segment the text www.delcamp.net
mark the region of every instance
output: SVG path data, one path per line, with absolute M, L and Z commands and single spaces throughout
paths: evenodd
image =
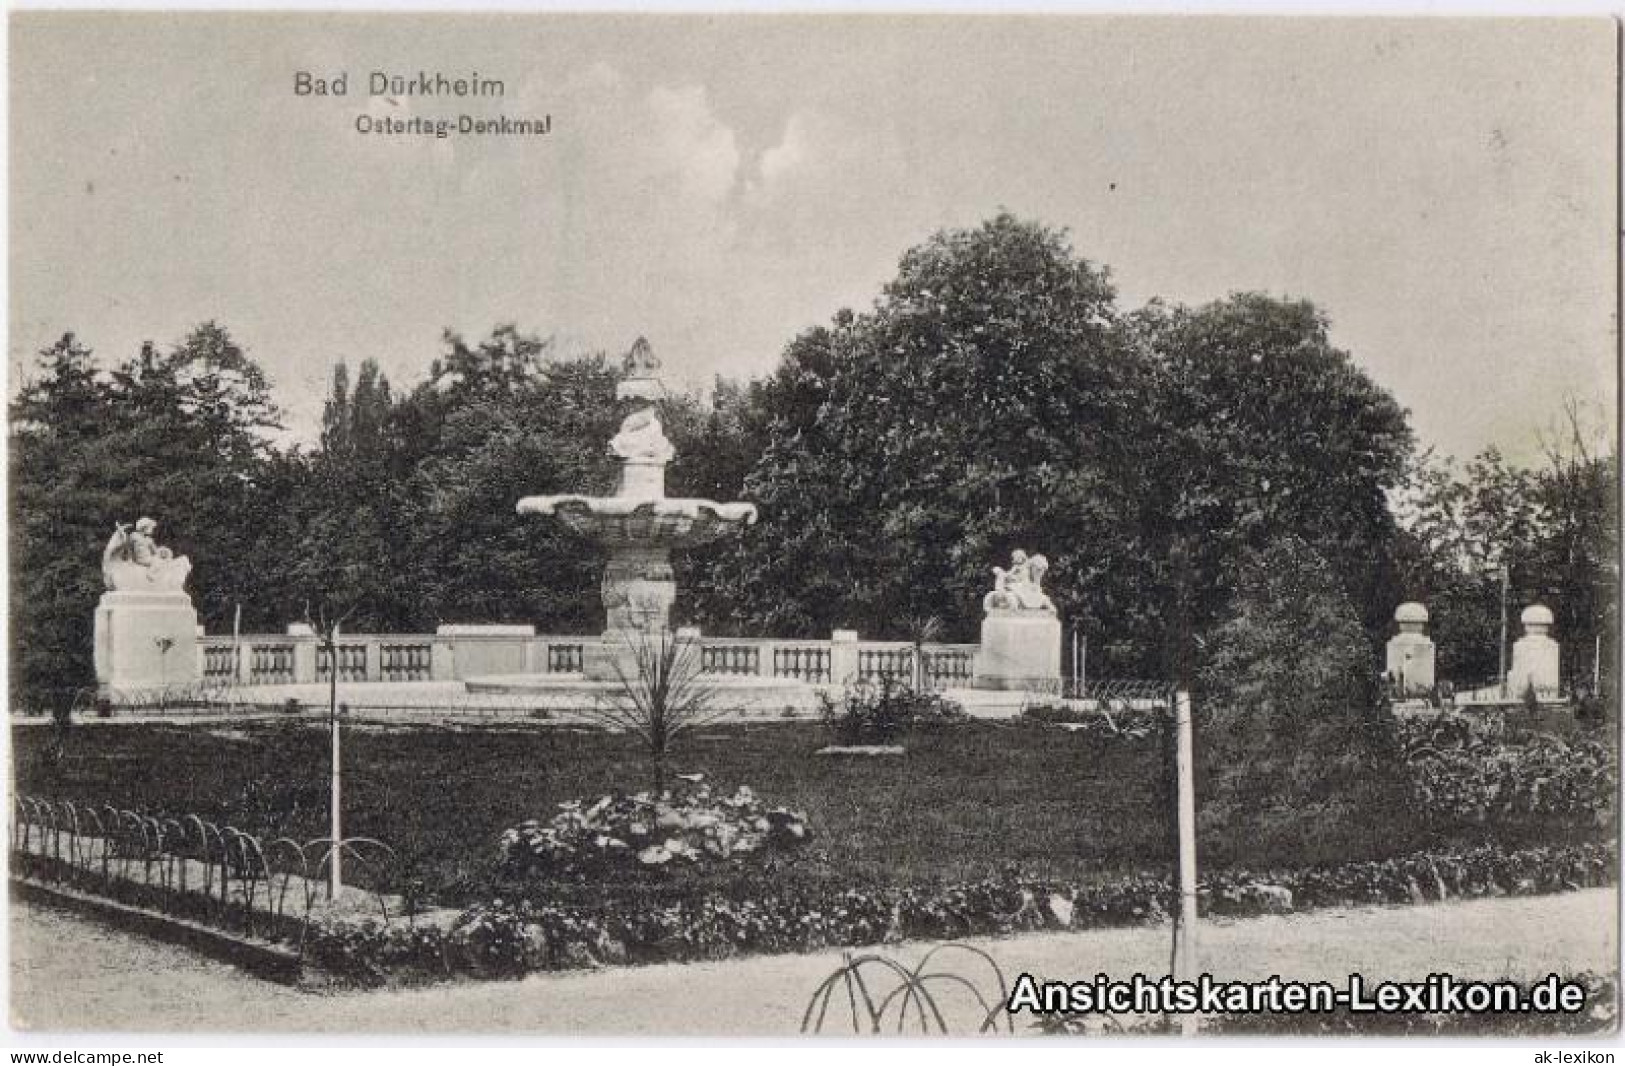
M 10 1052 L 10 1063 L 15 1064 L 39 1064 L 43 1066 L 161 1066 L 164 1060 L 162 1051 L 141 1053 L 98 1051 L 94 1052 L 66 1051 L 47 1052 Z
M 1115 980 L 1102 973 L 1083 981 L 1040 981 L 1025 972 L 1019 976 L 1005 1005 L 1008 1013 L 1057 1014 L 1069 1013 L 1134 1014 L 1199 1013 L 1208 1014 L 1282 1013 L 1287 1014 L 1346 1012 L 1379 1014 L 1438 1013 L 1578 1013 L 1585 1008 L 1587 988 L 1554 974 L 1526 987 L 1510 981 L 1459 980 L 1448 974 L 1433 974 L 1421 981 L 1367 983 L 1360 975 L 1351 975 L 1343 986 L 1323 981 L 1286 981 L 1277 976 L 1254 982 L 1224 982 L 1205 973 L 1190 981 L 1136 974 L 1128 980 Z

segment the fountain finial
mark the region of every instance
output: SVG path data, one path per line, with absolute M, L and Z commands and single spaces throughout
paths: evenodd
M 660 362 L 646 338 L 639 336 L 623 360 L 624 378 L 617 384 L 616 395 L 617 400 L 633 399 L 654 402 L 664 397 L 665 389 L 659 378 Z

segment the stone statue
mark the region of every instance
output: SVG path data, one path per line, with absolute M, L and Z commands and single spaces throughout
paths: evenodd
M 157 545 L 154 536 L 157 523 L 149 517 L 142 517 L 136 522 L 133 530 L 121 523 L 115 523 L 115 529 L 104 550 L 102 561 L 104 583 L 109 591 L 181 592 L 190 570 L 190 561 L 185 557 L 176 557 L 169 548 Z
M 1037 611 L 1055 613 L 1055 605 L 1042 590 L 1041 584 L 1048 567 L 1047 559 L 1041 555 L 1028 556 L 1027 552 L 1017 549 L 1012 554 L 1012 566 L 1008 569 L 994 567 L 995 587 L 983 600 L 984 611 L 1004 610 Z
M 623 360 L 623 369 L 627 377 L 640 378 L 656 378 L 661 364 L 648 341 L 644 337 L 639 337 Z
M 663 433 L 663 428 L 653 407 L 644 407 L 629 414 L 623 421 L 619 432 L 610 442 L 610 451 L 625 462 L 665 464 L 674 457 L 674 449 Z
M 664 397 L 665 391 L 658 374 L 661 364 L 646 338 L 639 337 L 623 359 L 623 376 L 616 386 L 616 400 L 639 400 L 654 403 Z

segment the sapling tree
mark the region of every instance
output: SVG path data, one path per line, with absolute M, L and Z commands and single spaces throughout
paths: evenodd
M 715 687 L 704 681 L 700 641 L 662 628 L 619 631 L 619 643 L 625 653 L 615 656 L 616 679 L 613 691 L 585 710 L 586 715 L 601 724 L 624 730 L 639 740 L 647 753 L 650 784 L 657 794 L 665 789 L 669 759 L 675 743 L 694 729 L 716 721 L 726 713 Z

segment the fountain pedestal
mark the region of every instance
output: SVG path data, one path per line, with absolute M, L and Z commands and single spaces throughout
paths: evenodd
M 612 681 L 637 676 L 637 650 L 656 640 L 669 626 L 670 611 L 676 597 L 676 586 L 668 548 L 626 545 L 613 547 L 601 582 L 601 596 L 606 614 L 606 629 L 599 644 L 587 644 L 583 654 L 583 671 L 590 681 Z

